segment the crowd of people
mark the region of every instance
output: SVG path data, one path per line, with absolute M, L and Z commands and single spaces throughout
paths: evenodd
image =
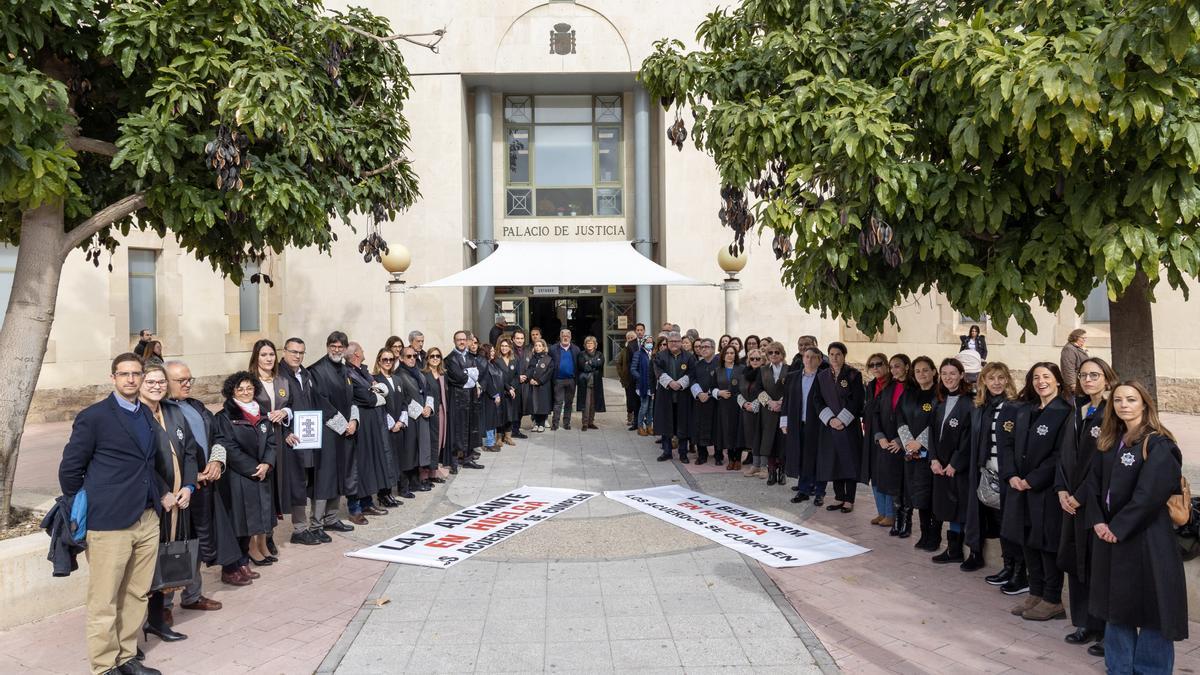
M 638 323 L 613 361 L 624 392 L 628 430 L 657 440 L 660 461 L 712 463 L 775 487 L 796 479 L 792 503 L 813 502 L 831 512 L 852 513 L 860 482 L 870 486 L 877 515 L 871 520 L 900 541 L 919 531 L 915 547 L 935 553 L 932 562 L 978 571 L 986 539 L 999 538 L 1005 564 L 985 580 L 1010 595 L 1028 594 L 1012 612 L 1038 622 L 1064 617 L 1063 578 L 1070 582 L 1071 643 L 1087 644 L 1119 671 L 1170 672 L 1173 641 L 1186 638 L 1187 620 L 1182 564 L 1165 504 L 1179 490 L 1182 458 L 1144 386 L 1119 380 L 1107 362 L 1087 355 L 1075 366 L 1076 392 L 1069 389 L 1056 363 L 1030 366 L 1020 393 L 1008 366 L 994 361 L 980 367 L 977 392 L 960 359 L 871 354 L 865 376 L 847 362 L 848 348 L 837 341 L 820 350 L 814 337 L 802 336 L 790 364 L 783 343 L 764 336 L 706 338 L 668 323 L 653 337 Z M 539 330 L 497 325 L 485 344 L 467 330 L 454 333 L 452 350 L 425 347 L 422 333 L 390 337 L 370 360 L 362 345 L 334 330 L 315 361 L 301 338 L 255 343 L 247 367 L 225 379 L 216 413 L 191 395 L 194 379 L 186 363 L 123 354 L 112 361 L 113 395 L 78 414 L 59 470 L 65 500 L 86 493 L 89 579 L 87 636 L 92 672 L 157 673 L 143 663 L 137 632 L 169 642 L 187 639 L 173 628 L 174 595 L 184 610 L 217 611 L 222 605 L 204 596 L 199 575 L 180 589 L 153 584 L 159 542 L 196 538 L 202 563 L 220 566 L 222 584 L 248 586 L 280 558 L 274 529 L 289 517 L 291 544 L 319 546 L 445 481 L 438 470 L 483 469 L 480 459 L 534 433 L 572 429 L 573 412 L 579 412 L 579 431 L 597 430 L 596 413 L 605 411 L 603 353 L 593 335 L 576 344 L 567 328 L 549 345 Z M 986 343 L 977 329 L 963 339 L 963 349 L 986 359 Z M 141 353 L 155 354 L 156 339 L 144 334 Z

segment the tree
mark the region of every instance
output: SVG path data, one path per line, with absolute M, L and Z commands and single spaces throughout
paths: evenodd
M 1037 331 L 1029 303 L 1037 299 L 1052 312 L 1070 295 L 1081 313 L 1084 298 L 1103 281 L 1109 293 L 1115 367 L 1154 386 L 1153 336 L 1149 319 L 1154 288 L 1164 275 L 1174 289 L 1200 276 L 1200 189 L 1195 178 L 1200 166 L 1200 0 L 981 0 L 954 3 L 876 0 L 745 0 L 738 8 L 711 12 L 697 30 L 701 50 L 687 52 L 679 41 L 660 41 L 641 67 L 640 78 L 664 106 L 687 104 L 694 114 L 692 138 L 715 159 L 723 183 L 721 221 L 735 230 L 734 248 L 754 225 L 773 231 L 784 284 L 793 288 L 800 305 L 857 322 L 868 335 L 879 331 L 905 296 L 939 290 L 954 308 L 972 316 L 987 315 L 1002 334 L 1009 316 L 1025 331 Z
M 114 229 L 126 234 L 133 227 L 173 234 L 185 249 L 240 284 L 244 264 L 289 246 L 315 246 L 327 253 L 335 237 L 330 222 L 362 211 L 381 221 L 417 199 L 416 179 L 404 155 L 410 131 L 401 112 L 411 84 L 398 44 L 413 36 L 389 35 L 388 21 L 361 9 L 327 13 L 318 0 L 164 0 L 46 0 L 5 3 L 0 12 L 0 33 L 6 57 L 0 64 L 0 240 L 20 244 L 13 285 L 0 340 L 0 525 L 7 527 L 18 447 L 52 323 L 62 264 L 74 248 L 88 247 L 88 259 L 99 266 L 101 251 L 115 248 Z M 374 257 L 383 240 L 368 236 L 365 253 Z

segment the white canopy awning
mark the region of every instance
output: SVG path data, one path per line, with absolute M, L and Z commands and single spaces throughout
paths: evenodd
M 713 285 L 674 272 L 655 263 L 637 252 L 630 241 L 585 242 L 539 242 L 501 241 L 496 243 L 496 250 L 479 263 L 463 271 L 417 287 L 550 286 L 645 285 Z

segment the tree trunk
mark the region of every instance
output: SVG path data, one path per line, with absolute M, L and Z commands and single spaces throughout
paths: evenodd
M 1144 384 L 1156 398 L 1156 374 L 1152 312 L 1148 279 L 1145 273 L 1139 270 L 1131 283 L 1119 299 L 1115 301 L 1109 300 L 1111 342 L 1114 368 L 1122 380 L 1137 380 Z
M 5 374 L 0 380 L 0 529 L 8 527 L 19 446 L 25 421 L 37 383 L 53 319 L 64 256 L 62 252 L 64 237 L 62 202 L 56 202 L 23 212 L 17 260 L 9 304 L 0 335 L 0 371 Z

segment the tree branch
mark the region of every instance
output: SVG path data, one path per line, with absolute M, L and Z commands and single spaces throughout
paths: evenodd
M 70 252 L 102 229 L 133 213 L 146 205 L 145 192 L 137 192 L 109 205 L 78 225 L 67 233 L 60 252 L 61 256 L 65 258 Z
M 360 177 L 364 179 L 369 178 L 384 173 L 393 169 L 397 166 L 408 161 L 407 157 L 400 155 L 392 160 L 384 166 L 376 169 L 361 172 Z
M 436 54 L 440 51 L 437 46 L 447 32 L 445 27 L 428 33 L 399 34 L 388 36 L 379 36 L 342 22 L 341 26 L 357 34 L 374 40 L 381 43 L 385 43 L 397 40 L 402 40 L 418 46 L 424 47 Z M 436 39 L 426 42 L 413 39 L 417 37 L 431 37 Z
M 106 156 L 112 157 L 117 153 L 118 148 L 115 144 L 93 138 L 71 135 L 68 139 L 68 145 L 72 150 Z

